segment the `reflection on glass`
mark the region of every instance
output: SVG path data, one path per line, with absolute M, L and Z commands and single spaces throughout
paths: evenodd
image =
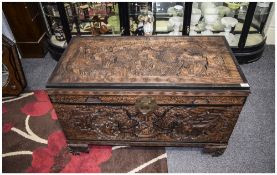
M 256 7 L 252 23 L 256 26 L 259 30 L 262 30 L 262 28 L 266 21 L 266 19 L 269 13 L 270 9 L 269 10 L 270 6 L 270 2 L 258 2 Z
M 8 68 L 6 67 L 7 66 L 2 63 L 2 87 L 4 87 L 8 82 L 9 75 Z
M 183 15 L 184 9 L 184 3 L 182 2 L 157 2 L 155 3 L 156 21 L 156 33 L 159 35 L 163 34 L 170 35 L 182 35 L 183 19 L 184 13 Z

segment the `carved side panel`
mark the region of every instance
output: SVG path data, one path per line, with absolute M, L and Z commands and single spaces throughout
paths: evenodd
M 241 106 L 219 107 L 196 107 L 174 106 L 158 106 L 155 111 L 149 113 L 144 115 L 137 111 L 134 106 L 119 106 L 97 105 L 74 105 L 54 104 L 59 120 L 68 139 L 75 140 L 113 140 L 136 141 L 174 141 L 197 142 L 227 142 L 230 136 L 242 107 Z

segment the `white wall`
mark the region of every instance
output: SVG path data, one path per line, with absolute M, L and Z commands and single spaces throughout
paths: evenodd
M 13 41 L 15 42 L 15 40 L 12 32 L 5 16 L 2 10 L 2 34 L 3 34 Z
M 267 35 L 267 39 L 266 43 L 269 44 L 275 44 L 275 3 L 274 3 L 271 9 L 270 16 L 269 14 L 267 25 L 266 23 L 265 30 L 264 30 L 266 37 Z
M 15 39 L 9 25 L 5 16 L 2 10 L 2 34 L 9 38 L 11 40 L 15 43 L 16 43 Z M 22 57 L 19 51 L 18 52 L 18 48 L 17 50 L 20 60 Z

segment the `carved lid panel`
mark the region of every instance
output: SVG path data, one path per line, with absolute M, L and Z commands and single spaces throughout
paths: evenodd
M 48 87 L 63 85 L 69 85 L 82 86 L 85 84 L 97 85 L 104 84 L 110 86 L 126 85 L 124 86 L 140 85 L 161 84 L 169 86 L 194 84 L 211 85 L 232 85 L 246 82 L 239 71 L 224 37 L 157 37 L 75 37 L 69 45 L 51 76 L 48 82 Z

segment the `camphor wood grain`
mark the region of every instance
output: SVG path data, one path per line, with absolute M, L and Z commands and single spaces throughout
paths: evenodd
M 113 145 L 153 146 L 184 146 L 203 147 L 203 152 L 217 156 L 224 153 L 240 112 L 250 92 L 247 82 L 234 59 L 224 37 L 92 37 L 76 38 L 72 40 L 51 76 L 47 84 L 49 97 L 54 107 L 61 125 L 66 136 L 68 145 L 73 153 L 84 152 L 88 151 L 88 144 Z
M 224 37 L 76 37 L 71 43 L 51 77 L 48 85 L 61 83 L 72 84 L 80 83 L 80 85 L 88 83 L 95 83 L 93 84 L 106 83 L 112 86 L 116 83 L 126 84 L 131 83 L 151 84 L 154 83 L 165 83 L 173 86 L 176 84 L 236 84 L 244 83 L 232 58 L 230 51 L 226 46 Z

